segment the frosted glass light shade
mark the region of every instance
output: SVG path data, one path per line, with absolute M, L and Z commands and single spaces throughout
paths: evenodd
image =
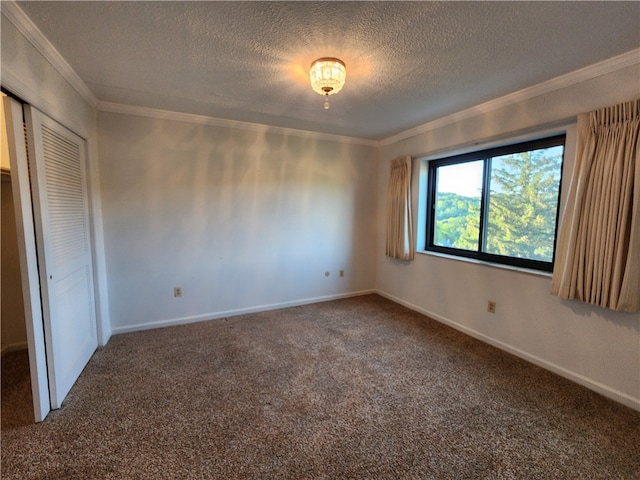
M 310 71 L 310 79 L 313 90 L 322 95 L 331 95 L 339 92 L 342 88 L 345 82 L 346 76 L 346 70 L 344 62 L 336 58 L 325 57 L 316 60 L 312 63 Z

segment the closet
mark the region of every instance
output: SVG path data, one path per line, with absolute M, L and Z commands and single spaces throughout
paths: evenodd
M 0 229 L 0 249 L 1 253 L 0 264 L 0 319 L 1 329 L 0 336 L 2 357 L 0 366 L 2 370 L 2 427 L 23 425 L 33 422 L 33 418 L 28 350 L 22 287 L 15 216 L 15 209 L 12 189 L 4 110 L 0 108 L 0 144 L 2 149 L 0 154 L 1 174 L 0 194 L 1 198 Z

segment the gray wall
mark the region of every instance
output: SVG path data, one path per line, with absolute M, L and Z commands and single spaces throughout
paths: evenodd
M 377 165 L 375 148 L 278 133 L 228 128 L 115 113 L 99 113 L 99 155 L 112 326 L 115 332 L 216 317 L 349 295 L 374 289 L 375 277 L 376 197 Z M 182 287 L 183 298 L 174 298 L 173 287 Z
M 10 176 L 3 174 L 0 190 L 1 196 L 1 272 L 0 276 L 1 296 L 1 342 L 2 352 L 27 348 L 27 340 L 18 251 L 15 217 Z

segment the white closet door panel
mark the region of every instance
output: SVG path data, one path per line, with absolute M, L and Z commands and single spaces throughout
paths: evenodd
M 81 268 L 71 272 L 70 274 L 55 282 L 55 292 L 57 311 L 60 320 L 59 327 L 61 331 L 66 332 L 65 336 L 59 335 L 54 335 L 54 339 L 60 343 L 59 348 L 60 356 L 57 360 L 59 369 L 65 378 L 71 376 L 79 367 L 80 371 L 85 365 L 77 365 L 78 360 L 77 351 L 95 350 L 93 339 L 95 334 L 91 325 L 87 320 L 93 318 L 92 312 L 93 308 L 92 299 L 87 290 L 90 273 L 87 268 Z M 65 344 L 74 346 L 75 348 L 65 348 Z
M 29 152 L 34 161 L 31 170 L 42 295 L 51 405 L 58 409 L 97 347 L 95 304 L 89 226 L 89 217 L 84 140 L 32 107 L 25 107 Z

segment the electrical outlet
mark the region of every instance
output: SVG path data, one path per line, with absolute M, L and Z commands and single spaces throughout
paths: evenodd
M 339 272 L 339 276 L 342 277 L 344 277 L 344 270 L 340 270 Z
M 487 311 L 493 314 L 496 310 L 496 302 L 494 301 L 489 300 L 487 306 Z
M 182 297 L 182 288 L 180 287 L 175 287 L 174 290 L 174 297 Z

